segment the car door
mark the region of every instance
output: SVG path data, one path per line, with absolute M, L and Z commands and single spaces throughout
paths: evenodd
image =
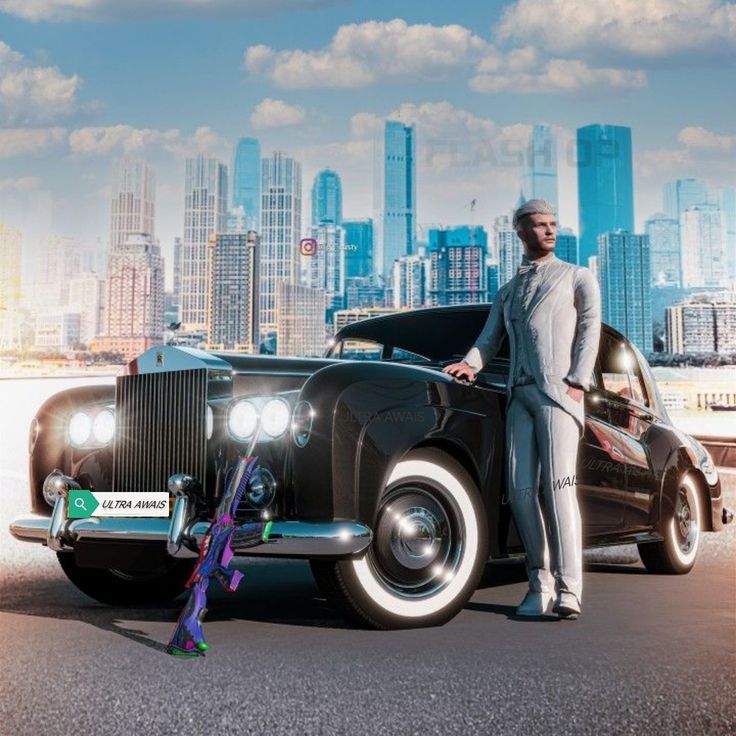
M 609 334 L 607 338 L 606 352 L 601 354 L 602 381 L 604 386 L 603 401 L 607 407 L 613 442 L 625 472 L 624 492 L 620 497 L 621 508 L 624 515 L 623 526 L 628 530 L 646 527 L 650 518 L 656 490 L 655 480 L 646 448 L 646 436 L 652 425 L 654 418 L 646 388 L 636 354 L 627 341 L 619 335 Z
M 601 367 L 608 369 L 607 353 L 611 348 L 609 335 L 602 330 L 599 354 L 594 373 L 594 384 L 585 395 L 585 430 L 580 444 L 576 479 L 585 535 L 589 537 L 604 536 L 623 527 L 625 515 L 623 500 L 626 492 L 626 465 L 619 431 L 612 425 L 609 409 L 610 394 L 613 386 L 607 371 L 604 379 Z

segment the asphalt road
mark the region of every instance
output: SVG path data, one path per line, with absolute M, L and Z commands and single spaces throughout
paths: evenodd
M 212 649 L 204 659 L 173 658 L 164 652 L 182 601 L 160 610 L 130 610 L 101 606 L 68 584 L 50 550 L 12 540 L 6 528 L 10 518 L 25 511 L 25 488 L 21 478 L 0 477 L 3 501 L 0 511 L 0 732 L 4 736 L 46 733 L 62 736 L 133 734 L 512 734 L 733 734 L 736 730 L 735 690 L 736 682 L 736 529 L 705 537 L 698 563 L 689 576 L 648 576 L 639 563 L 616 564 L 636 559 L 630 547 L 590 556 L 585 575 L 584 612 L 578 621 L 522 621 L 511 616 L 525 589 L 523 567 L 517 563 L 489 565 L 483 584 L 462 613 L 442 628 L 379 633 L 355 628 L 329 608 L 314 585 L 306 562 L 261 560 L 238 564 L 247 576 L 235 594 L 214 593 L 204 629 Z M 736 507 L 736 476 L 728 476 L 729 500 Z
M 578 621 L 522 621 L 512 615 L 526 588 L 523 567 L 517 563 L 489 565 L 482 585 L 464 611 L 443 628 L 374 633 L 351 626 L 322 600 L 305 563 L 258 560 L 237 564 L 247 575 L 236 594 L 213 593 L 204 629 L 212 651 L 200 659 L 173 658 L 164 651 L 184 598 L 164 609 L 107 608 L 82 595 L 67 581 L 49 549 L 13 540 L 7 530 L 10 519 L 27 511 L 25 449 L 28 421 L 44 396 L 70 382 L 57 380 L 0 382 L 0 637 L 0 736 L 50 735 L 67 736 L 258 734 L 393 734 L 525 734 L 736 734 L 736 523 L 723 533 L 706 535 L 696 568 L 686 577 L 659 577 L 646 574 L 631 546 L 587 554 L 583 614 Z M 736 475 L 724 476 L 728 505 L 736 510 Z

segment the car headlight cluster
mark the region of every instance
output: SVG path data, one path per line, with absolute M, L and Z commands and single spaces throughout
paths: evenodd
M 109 408 L 90 409 L 78 411 L 71 416 L 67 429 L 70 443 L 75 447 L 79 448 L 93 446 L 103 446 L 108 444 L 113 440 L 115 429 L 115 416 L 113 410 Z
M 243 441 L 250 439 L 259 428 L 265 434 L 266 438 L 276 439 L 282 436 L 289 426 L 291 418 L 291 409 L 289 403 L 281 397 L 253 397 L 246 399 L 240 399 L 231 404 L 228 411 L 227 422 L 229 432 L 236 440 Z

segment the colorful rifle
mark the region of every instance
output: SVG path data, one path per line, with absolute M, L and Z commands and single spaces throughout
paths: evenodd
M 201 624 L 207 611 L 206 591 L 211 577 L 216 577 L 227 592 L 234 592 L 243 576 L 240 571 L 227 569 L 234 555 L 231 544 L 233 535 L 236 530 L 235 515 L 250 478 L 257 466 L 257 457 L 243 456 L 228 473 L 225 490 L 200 548 L 199 559 L 186 585 L 187 589 L 193 586 L 186 605 L 179 616 L 176 628 L 165 651 L 173 655 L 202 656 L 209 648 L 205 640 Z M 272 522 L 255 521 L 237 526 L 238 536 L 238 547 L 253 546 L 267 541 Z

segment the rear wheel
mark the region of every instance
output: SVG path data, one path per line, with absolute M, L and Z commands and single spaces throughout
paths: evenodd
M 163 568 L 149 572 L 136 572 L 113 569 L 100 569 L 80 567 L 75 561 L 74 554 L 70 552 L 58 552 L 57 556 L 62 569 L 73 584 L 83 593 L 104 604 L 120 606 L 138 606 L 163 604 L 175 598 L 182 593 L 198 559 L 170 559 Z
M 680 482 L 670 518 L 664 521 L 662 532 L 664 539 L 659 542 L 638 544 L 639 553 L 642 561 L 649 572 L 663 574 L 685 574 L 691 570 L 695 562 L 702 532 L 703 523 L 699 492 L 695 480 L 690 476 L 685 476 Z
M 482 574 L 487 557 L 488 535 L 484 508 L 475 483 L 462 466 L 446 454 L 436 450 L 422 449 L 410 453 L 394 467 L 379 505 L 371 547 L 360 557 L 330 562 L 313 560 L 311 564 L 316 581 L 326 597 L 353 619 L 375 628 L 393 629 L 441 625 L 456 615 L 473 593 Z

